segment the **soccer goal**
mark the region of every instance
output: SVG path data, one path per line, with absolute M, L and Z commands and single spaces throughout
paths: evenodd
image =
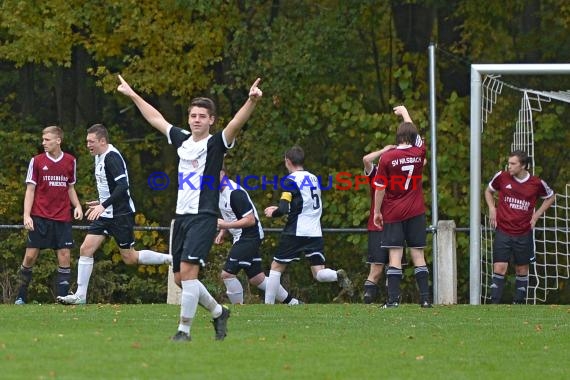
M 492 272 L 492 234 L 486 215 L 486 207 L 481 207 L 481 191 L 482 187 L 481 170 L 481 136 L 490 114 L 499 100 L 505 87 L 520 93 L 520 107 L 517 114 L 512 117 L 516 121 L 512 137 L 511 150 L 518 149 L 525 150 L 533 162 L 530 170 L 534 170 L 534 136 L 533 113 L 541 112 L 545 102 L 558 101 L 570 103 L 570 91 L 539 91 L 521 88 L 512 85 L 502 78 L 503 75 L 570 75 L 570 64 L 477 64 L 471 66 L 471 94 L 470 135 L 471 139 L 470 172 L 470 304 L 476 305 L 489 299 L 489 288 Z M 568 218 L 568 192 L 570 185 L 563 189 L 555 188 L 557 195 L 556 202 L 538 222 L 534 231 L 535 243 L 536 263 L 530 267 L 527 303 L 545 302 L 549 290 L 558 289 L 558 281 L 569 277 L 570 265 Z

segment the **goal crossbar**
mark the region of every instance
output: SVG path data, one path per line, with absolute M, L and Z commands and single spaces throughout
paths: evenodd
M 471 69 L 470 128 L 470 255 L 470 304 L 478 306 L 481 302 L 481 280 L 480 276 L 481 270 L 481 210 L 481 133 L 482 129 L 481 92 L 481 81 L 482 75 L 491 74 L 504 75 L 554 75 L 559 74 L 566 75 L 570 74 L 570 64 L 472 64 Z

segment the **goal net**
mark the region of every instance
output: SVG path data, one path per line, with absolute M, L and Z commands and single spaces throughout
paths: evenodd
M 557 193 L 555 202 L 538 221 L 534 230 L 536 263 L 531 264 L 529 276 L 529 286 L 527 292 L 527 303 L 547 302 L 549 291 L 559 289 L 560 280 L 570 278 L 569 218 L 568 184 L 565 188 L 555 188 L 548 178 L 547 181 Z M 535 163 L 535 137 L 534 122 L 536 114 L 544 111 L 545 106 L 553 102 L 561 102 L 570 103 L 570 91 L 539 91 L 517 87 L 509 83 L 499 74 L 488 72 L 480 83 L 480 114 L 479 123 L 475 126 L 480 134 L 492 129 L 493 124 L 490 120 L 490 115 L 499 102 L 504 100 L 503 92 L 507 88 L 511 101 L 516 98 L 518 112 L 509 123 L 514 125 L 510 150 L 523 150 L 528 154 L 531 161 L 530 172 L 534 175 Z M 486 204 L 480 204 L 478 211 L 474 210 L 474 181 L 471 177 L 471 232 L 476 228 L 479 236 L 479 247 L 474 247 L 473 235 L 471 236 L 470 259 L 471 266 L 470 275 L 479 277 L 477 282 L 471 278 L 470 289 L 470 303 L 475 304 L 490 302 L 490 288 L 493 273 L 492 252 L 494 232 L 489 223 Z M 485 178 L 477 185 L 479 197 L 481 188 L 485 188 L 489 178 Z M 514 282 L 514 267 L 509 264 L 508 280 Z M 475 212 L 479 213 L 481 219 L 478 226 L 472 224 L 476 219 Z M 474 134 L 473 125 L 474 105 L 472 99 L 472 138 Z M 478 173 L 480 177 L 480 151 L 481 147 L 479 142 L 479 164 Z M 472 176 L 473 174 L 473 140 L 472 143 Z M 535 72 L 542 75 L 548 72 Z M 551 65 L 534 65 L 538 66 L 553 66 Z M 493 174 L 500 169 L 495 168 Z M 474 249 L 478 249 L 478 256 Z M 505 298 L 509 297 L 505 291 Z M 476 265 L 475 260 L 480 261 Z

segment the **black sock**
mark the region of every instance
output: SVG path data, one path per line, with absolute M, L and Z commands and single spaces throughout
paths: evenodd
M 58 267 L 57 272 L 57 295 L 63 297 L 68 295 L 69 291 L 71 275 L 71 268 L 69 267 L 66 268 L 62 267 Z
M 402 279 L 402 270 L 403 269 L 389 266 L 386 274 L 388 285 L 388 303 L 400 302 L 400 283 Z
M 282 304 L 289 304 L 289 303 L 293 298 L 289 293 L 286 298 L 282 301 Z
M 32 269 L 30 266 L 29 268 L 22 265 L 20 269 L 20 285 L 17 298 L 21 298 L 24 302 L 27 302 L 27 295 L 29 284 L 31 283 L 32 279 Z
M 528 275 L 524 276 L 518 276 L 517 274 L 515 284 L 516 289 L 514 299 L 514 303 L 525 303 L 526 299 L 527 291 L 529 280 L 529 279 Z
M 374 282 L 367 280 L 366 279 L 364 286 L 364 302 L 368 304 L 371 303 L 377 297 L 379 290 L 378 286 Z
M 502 294 L 504 289 L 505 283 L 505 277 L 506 276 L 495 273 L 494 272 L 492 276 L 491 295 L 491 303 L 495 304 L 499 304 L 501 302 Z
M 429 271 L 427 266 L 419 266 L 415 268 L 415 276 L 419 291 L 420 299 L 420 303 L 430 302 L 429 276 Z

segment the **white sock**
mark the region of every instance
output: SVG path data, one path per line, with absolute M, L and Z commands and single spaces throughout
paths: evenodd
M 281 285 L 280 285 L 275 298 L 277 301 L 282 302 L 286 299 L 288 295 L 288 291 Z
M 94 257 L 80 256 L 78 263 L 78 271 L 77 284 L 78 286 L 75 295 L 83 299 L 86 299 L 89 282 L 92 272 L 94 264 Z
M 211 295 L 205 286 L 197 279 L 200 292 L 199 295 L 199 303 L 205 308 L 210 311 L 213 318 L 216 318 L 220 316 L 222 312 L 222 307 L 218 303 Z
M 240 281 L 235 277 L 231 277 L 229 278 L 224 278 L 223 281 L 227 289 L 226 293 L 229 299 L 232 304 L 243 304 L 244 300 L 243 293 L 243 288 Z
M 269 276 L 267 279 L 267 283 L 265 293 L 265 304 L 274 304 L 275 302 L 276 295 L 279 289 L 280 284 L 281 272 L 272 270 L 270 270 Z
M 257 288 L 265 292 L 267 283 L 267 277 L 264 277 L 263 281 L 259 284 L 258 283 Z
M 276 295 L 275 300 L 282 302 L 287 298 L 288 294 L 287 290 L 281 285 L 280 285 Z M 265 292 L 267 284 L 267 277 L 265 277 L 263 281 L 258 285 L 257 284 L 258 289 L 259 289 Z
M 165 254 L 150 250 L 139 250 L 138 253 L 138 263 L 141 264 L 152 265 L 171 264 L 172 258 L 170 254 Z
M 319 282 L 334 282 L 338 280 L 337 272 L 334 270 L 328 268 L 324 268 L 317 272 L 316 279 Z
M 189 334 L 192 321 L 196 313 L 200 291 L 199 286 L 199 280 L 186 280 L 181 282 L 182 286 L 181 303 L 180 318 L 178 330 Z

